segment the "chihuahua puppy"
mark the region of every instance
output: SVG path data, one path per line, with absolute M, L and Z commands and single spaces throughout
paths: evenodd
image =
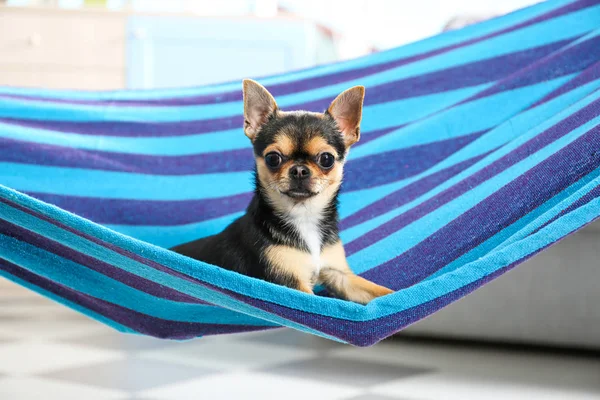
M 341 93 L 323 114 L 303 111 L 284 112 L 279 109 L 273 97 L 263 86 L 252 80 L 243 80 L 244 132 L 252 142 L 255 160 L 255 193 L 244 215 L 235 221 L 219 234 L 183 244 L 172 249 L 180 254 L 244 274 L 312 294 L 315 284 L 321 284 L 336 297 L 363 304 L 393 291 L 354 274 L 347 264 L 344 250 L 338 234 L 338 193 L 342 182 L 343 168 L 350 147 L 359 140 L 364 92 L 364 87 L 356 86 Z

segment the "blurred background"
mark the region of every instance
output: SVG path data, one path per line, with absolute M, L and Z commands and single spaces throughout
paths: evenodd
M 598 302 L 598 260 L 600 256 L 600 228 L 597 223 L 571 236 L 464 299 L 407 329 L 400 335 L 368 349 L 354 348 L 288 330 L 215 337 L 179 343 L 119 334 L 71 310 L 0 278 L 0 399 L 110 399 L 304 399 L 308 396 L 345 400 L 548 399 L 567 400 L 600 399 L 600 308 Z M 0 85 L 93 90 L 140 89 L 201 85 L 280 73 L 368 55 L 503 14 L 538 2 L 534 0 L 224 0 L 0 0 Z
M 0 0 L 0 84 L 61 88 L 94 89 L 152 88 L 198 85 L 280 73 L 360 56 L 394 47 L 511 11 L 538 2 L 534 0 L 419 0 L 352 0 L 224 0 Z

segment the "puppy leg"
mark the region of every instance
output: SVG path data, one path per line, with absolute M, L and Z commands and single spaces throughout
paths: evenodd
M 296 289 L 306 293 L 313 294 L 313 288 L 316 278 L 313 273 L 314 269 L 310 254 L 306 253 L 294 248 L 286 246 L 271 246 L 265 250 L 264 256 L 269 266 L 267 273 L 267 280 L 278 284 Z
M 348 266 L 342 244 L 339 242 L 334 245 L 328 247 L 324 249 L 321 255 L 323 266 L 320 271 L 319 280 L 328 290 L 338 297 L 351 301 L 363 304 L 366 304 L 373 299 L 388 294 L 393 293 L 393 291 L 385 287 L 378 285 L 359 276 L 354 274 Z

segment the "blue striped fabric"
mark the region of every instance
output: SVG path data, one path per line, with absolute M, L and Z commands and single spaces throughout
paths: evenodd
M 341 235 L 353 270 L 396 291 L 365 306 L 321 296 L 312 296 L 188 259 L 163 248 L 217 232 L 242 213 L 251 197 L 252 153 L 242 130 L 240 82 L 193 88 L 106 92 L 61 91 L 0 87 L 0 225 L 0 274 L 122 331 L 176 339 L 287 326 L 354 345 L 370 345 L 453 302 L 600 216 L 600 1 L 553 0 L 473 26 L 363 58 L 261 79 L 283 108 L 322 111 L 338 92 L 358 83 L 367 86 L 361 141 L 354 147 L 347 165 L 341 204 Z

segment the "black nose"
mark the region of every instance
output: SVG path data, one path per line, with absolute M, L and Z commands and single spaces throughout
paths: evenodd
M 308 167 L 301 165 L 295 165 L 290 168 L 289 172 L 290 178 L 299 180 L 306 179 L 310 177 L 310 171 Z

